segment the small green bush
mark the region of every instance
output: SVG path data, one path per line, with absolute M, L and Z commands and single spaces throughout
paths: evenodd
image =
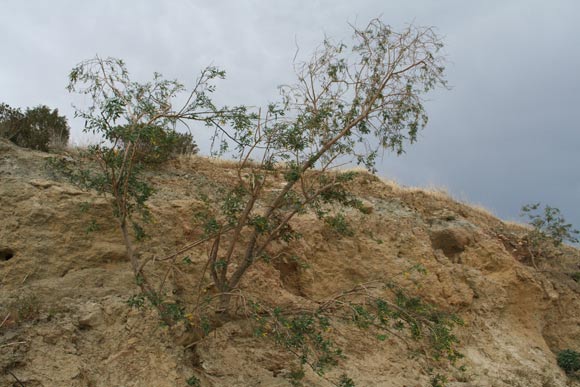
M 199 387 L 201 386 L 201 381 L 194 375 L 187 379 L 186 382 L 188 386 Z
M 549 258 L 554 255 L 553 249 L 561 246 L 563 242 L 575 243 L 579 242 L 578 235 L 580 235 L 580 231 L 573 228 L 572 224 L 568 224 L 558 208 L 553 207 L 546 205 L 542 211 L 540 203 L 532 203 L 522 207 L 520 216 L 528 218 L 528 223 L 534 228 L 528 232 L 526 237 L 528 250 L 532 265 L 537 269 L 536 258 Z
M 341 387 L 355 387 L 355 385 L 354 381 L 345 374 L 342 374 L 340 378 L 338 386 Z
M 558 352 L 557 357 L 557 364 L 569 375 L 573 374 L 580 370 L 580 353 L 574 350 L 566 349 Z
M 69 138 L 70 132 L 66 117 L 59 115 L 57 109 L 52 110 L 48 107 L 44 105 L 40 105 L 34 108 L 28 108 L 23 112 L 17 108 L 13 108 L 6 104 L 0 104 L 0 136 L 4 137 L 19 146 L 31 149 L 43 151 L 47 151 L 51 149 L 64 147 L 67 143 Z
M 290 383 L 292 387 L 301 387 L 303 386 L 302 379 L 304 379 L 305 375 L 304 368 L 299 368 L 301 369 L 291 371 L 288 377 Z
M 20 130 L 20 127 L 23 126 L 24 116 L 20 109 L 10 107 L 9 105 L 0 102 L 0 136 L 8 139 L 12 141 Z
M 191 134 L 187 133 L 180 133 L 173 130 L 154 125 L 139 128 L 140 136 L 137 142 L 136 159 L 146 164 L 160 164 L 165 162 L 180 155 L 189 155 L 198 153 L 198 148 Z
M 19 296 L 16 300 L 11 303 L 9 309 L 13 311 L 14 315 L 19 322 L 30 321 L 34 321 L 38 319 L 40 314 L 41 306 L 39 299 L 35 295 L 31 294 L 29 295 Z
M 348 223 L 347 218 L 342 214 L 340 213 L 335 216 L 329 216 L 325 218 L 325 222 L 331 229 L 337 233 L 342 236 L 346 236 L 350 237 L 354 235 L 354 231 Z
M 431 387 L 445 387 L 448 380 L 446 376 L 440 374 L 436 374 L 430 381 Z
M 535 238 L 550 239 L 556 247 L 567 241 L 573 243 L 579 242 L 578 236 L 580 232 L 573 228 L 572 224 L 568 224 L 558 208 L 552 207 L 548 205 L 544 206 L 543 214 L 540 209 L 541 203 L 534 203 L 523 206 L 521 210 L 522 212 L 521 216 L 527 216 L 530 225 L 534 228 L 533 232 L 537 234 Z

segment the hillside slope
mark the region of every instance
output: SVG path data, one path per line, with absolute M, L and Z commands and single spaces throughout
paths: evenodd
M 181 325 L 162 327 L 154 310 L 129 308 L 127 300 L 138 292 L 108 201 L 94 193 L 81 191 L 46 167 L 47 154 L 23 150 L 0 139 L 0 381 L 1 386 L 28 386 L 119 386 L 187 386 L 186 380 L 195 374 L 203 386 L 289 386 L 290 355 L 267 338 L 255 337 L 250 321 L 241 318 L 224 324 L 201 341 Z M 530 387 L 580 386 L 579 382 L 568 379 L 556 364 L 555 353 L 564 348 L 580 349 L 580 285 L 568 275 L 579 270 L 580 253 L 566 246 L 560 259 L 541 263 L 539 271 L 529 266 L 521 238 L 526 229 L 503 222 L 482 210 L 457 202 L 440 193 L 402 188 L 362 172 L 351 187 L 370 209 L 370 215 L 350 213 L 354 236 L 339 236 L 312 215 L 301 215 L 291 225 L 304 236 L 300 241 L 276 247 L 285 252 L 277 259 L 254 266 L 242 286 L 253 297 L 270 304 L 305 305 L 377 278 L 386 278 L 419 263 L 427 269 L 417 293 L 430 302 L 463 318 L 465 325 L 457 329 L 467 371 L 451 371 L 449 386 Z M 235 172 L 228 164 L 198 158 L 174 160 L 148 177 L 158 190 L 148 204 L 155 220 L 146 227 L 150 237 L 139 246 L 142 254 L 161 258 L 198 237 L 194 215 L 206 196 L 212 198 L 219 189 L 229 185 Z M 347 325 L 337 336 L 345 352 L 345 359 L 327 374 L 331 380 L 345 371 L 359 386 L 412 387 L 429 385 L 429 365 L 411 356 L 403 342 L 393 337 L 383 342 Z M 207 246 L 202 245 L 188 253 L 191 264 L 169 271 L 168 282 L 172 294 L 185 300 L 195 298 L 195 287 L 205 262 Z M 327 386 L 332 385 L 309 370 L 304 385 Z M 151 266 L 151 275 L 160 278 L 165 274 L 164 262 L 157 262 Z M 411 285 L 411 280 L 402 279 L 401 285 Z

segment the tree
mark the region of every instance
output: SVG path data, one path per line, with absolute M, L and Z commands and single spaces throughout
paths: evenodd
M 233 148 L 239 161 L 237 186 L 226 198 L 219 214 L 209 218 L 215 232 L 209 257 L 211 277 L 223 295 L 222 310 L 227 311 L 231 291 L 237 287 L 247 271 L 257 259 L 264 255 L 272 241 L 279 239 L 289 240 L 295 237 L 290 222 L 299 213 L 312 208 L 322 218 L 328 213 L 323 206 L 333 202 L 353 207 L 360 207 L 360 203 L 350 196 L 343 185 L 354 176 L 347 173 L 327 174 L 330 170 L 342 164 L 356 162 L 373 172 L 378 154 L 385 149 L 401 154 L 406 141 L 415 142 L 418 131 L 428 123 L 421 96 L 436 87 L 445 85 L 443 59 L 439 52 L 443 44 L 432 29 L 409 26 L 401 32 L 396 32 L 376 18 L 363 28 L 355 28 L 352 46 L 325 40 L 321 48 L 315 52 L 311 60 L 295 66 L 298 82 L 281 88 L 283 103 L 271 105 L 254 126 L 241 126 L 227 137 L 222 136 L 221 149 Z M 285 165 L 285 186 L 273 196 L 264 189 L 269 176 L 265 171 L 275 165 Z M 250 162 L 253 157 L 261 160 L 256 168 Z M 241 256 L 235 269 L 231 269 L 236 256 Z
M 131 237 L 142 235 L 134 216 L 136 212 L 146 213 L 146 202 L 152 191 L 138 174 L 145 166 L 138 154 L 147 143 L 147 157 L 156 157 L 162 147 L 148 147 L 165 139 L 177 123 L 199 122 L 213 129 L 217 155 L 231 154 L 237 161 L 237 179 L 218 203 L 207 202 L 207 208 L 199 216 L 204 236 L 159 261 L 169 262 L 195 246 L 208 245 L 207 269 L 217 291 L 218 306 L 216 310 L 223 320 L 231 317 L 231 299 L 247 272 L 257 260 L 271 258 L 273 240 L 289 242 L 300 237 L 292 228 L 292 219 L 310 210 L 338 231 L 348 231 L 347 218 L 339 211 L 346 206 L 366 212 L 361 202 L 348 191 L 348 184 L 356 177 L 356 173 L 335 171 L 339 165 L 358 162 L 374 173 L 377 158 L 384 149 L 402 154 L 407 143 L 412 143 L 427 122 L 422 96 L 434 88 L 445 84 L 441 41 L 432 29 L 410 26 L 397 33 L 379 20 L 373 20 L 363 28 L 355 28 L 352 45 L 326 40 L 309 61 L 296 65 L 297 83 L 281 87 L 281 102 L 254 113 L 245 107 L 216 107 L 210 97 L 215 88 L 213 80 L 226 74 L 212 66 L 204 69 L 183 106 L 174 108 L 174 99 L 185 89 L 179 82 L 165 80 L 157 73 L 149 84 L 131 81 L 124 63 L 118 59 L 97 57 L 81 63 L 71 71 L 69 89 L 89 95 L 93 103 L 86 109 L 77 109 L 77 115 L 85 119 L 86 129 L 102 135 L 104 141 L 89 150 L 98 164 L 98 173 L 87 171 L 79 174 L 79 181 L 111 197 L 114 210 L 137 283 L 163 316 L 170 307 L 163 302 L 163 281 L 156 291 L 142 270 L 148 261 L 140 259 Z M 271 321 L 263 326 L 291 352 L 318 371 L 326 364 L 333 364 L 340 353 L 321 331 L 328 327 L 333 314 L 353 321 L 362 328 L 374 327 L 390 333 L 391 325 L 415 338 L 428 337 L 436 357 L 443 356 L 452 362 L 460 356 L 455 349 L 456 338 L 450 330 L 459 321 L 408 295 L 389 281 L 377 282 L 346 291 L 321 304 L 319 309 L 292 315 L 254 303 L 253 310 L 258 321 Z M 284 177 L 284 187 L 273 190 L 267 186 L 280 171 Z M 200 316 L 200 324 L 207 335 L 212 326 Z M 201 303 L 199 297 L 193 311 L 201 315 Z M 322 353 L 310 364 L 312 350 Z M 392 301 L 382 298 L 383 292 L 391 292 Z M 134 305 L 142 305 L 142 299 L 132 299 Z M 343 384 L 353 382 L 345 376 Z
M 438 86 L 445 86 L 443 58 L 439 53 L 443 45 L 432 29 L 409 26 L 399 33 L 377 20 L 372 20 L 366 27 L 354 29 L 353 41 L 349 48 L 345 43 L 326 40 L 308 62 L 296 64 L 297 83 L 281 87 L 282 103 L 270 105 L 254 126 L 242 126 L 225 136 L 225 131 L 215 132 L 220 141 L 220 151 L 232 150 L 237 159 L 237 182 L 218 204 L 200 214 L 209 244 L 207 268 L 220 296 L 217 311 L 227 317 L 231 311 L 231 300 L 248 270 L 260 259 L 267 261 L 279 253 L 272 250 L 272 242 L 279 240 L 289 242 L 300 237 L 292 226 L 292 219 L 310 210 L 339 232 L 349 235 L 348 221 L 341 211 L 344 206 L 367 212 L 361 201 L 348 192 L 348 185 L 355 177 L 356 173 L 335 171 L 341 165 L 358 162 L 374 173 L 377 158 L 384 149 L 402 154 L 407 142 L 412 143 L 427 122 L 422 95 Z M 336 362 L 341 352 L 324 332 L 335 318 L 352 321 L 362 329 L 376 329 L 379 338 L 399 334 L 390 329 L 395 326 L 417 340 L 427 337 L 435 359 L 445 358 L 453 363 L 462 356 L 454 349 L 458 339 L 452 334 L 453 325 L 462 323 L 457 317 L 447 315 L 398 289 L 392 282 L 383 280 L 377 283 L 376 293 L 366 291 L 374 285 L 351 289 L 320 304 L 318 308 L 298 313 L 258 307 L 255 318 L 269 328 L 264 332 L 299 358 L 301 365 L 307 364 L 320 374 L 325 366 Z M 272 191 L 268 184 L 277 173 L 271 170 L 283 170 L 285 183 L 281 189 Z M 390 292 L 393 300 L 384 294 Z
M 177 122 L 196 121 L 211 125 L 216 120 L 229 123 L 235 128 L 239 125 L 247 125 L 246 107 L 217 108 L 208 96 L 215 90 L 213 80 L 225 77 L 225 73 L 214 67 L 209 67 L 203 70 L 183 105 L 174 107 L 175 100 L 186 88 L 176 80 L 166 80 L 156 72 L 151 82 L 143 83 L 132 81 L 123 61 L 118 59 L 96 57 L 79 64 L 70 72 L 68 90 L 91 96 L 92 103 L 86 108 L 75 107 L 77 116 L 85 120 L 85 131 L 101 135 L 102 142 L 89 147 L 89 154 L 98 164 L 97 172 L 86 169 L 72 177 L 81 185 L 96 189 L 101 193 L 112 198 L 114 215 L 117 219 L 131 265 L 139 285 L 150 298 L 157 299 L 155 292 L 142 271 L 144 263 L 136 252 L 132 238 L 140 239 L 143 235 L 143 229 L 134 217 L 135 212 L 140 213 L 143 220 L 147 221 L 148 215 L 145 203 L 154 190 L 139 177 L 147 158 L 156 159 L 166 150 L 168 143 L 177 137 L 174 130 Z M 151 154 L 143 155 L 143 150 L 149 150 Z M 134 233 L 129 232 L 132 224 Z

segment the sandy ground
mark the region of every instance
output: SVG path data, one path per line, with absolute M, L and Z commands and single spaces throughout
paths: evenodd
M 225 323 L 194 345 L 199 337 L 182 325 L 163 327 L 155 310 L 129 308 L 127 300 L 138 292 L 108 200 L 80 190 L 46 168 L 47 154 L 22 150 L 0 139 L 0 377 L 1 386 L 34 386 L 153 387 L 185 386 L 193 375 L 205 386 L 290 386 L 289 376 L 296 359 L 269 339 L 254 336 L 250 320 L 239 318 Z M 538 387 L 579 386 L 578 381 L 568 379 L 556 364 L 555 353 L 564 348 L 580 349 L 580 286 L 569 274 L 579 271 L 580 253 L 567 246 L 557 260 L 541 261 L 539 271 L 531 267 L 521 241 L 526 228 L 503 222 L 482 209 L 459 203 L 442 193 L 408 189 L 363 173 L 352 185 L 352 190 L 370 208 L 370 215 L 348 212 L 354 232 L 353 237 L 339 236 L 312 215 L 301 215 L 291 225 L 304 236 L 299 241 L 272 246 L 281 255 L 270 263 L 260 262 L 251 269 L 241 287 L 250 296 L 269 304 L 306 305 L 370 280 L 388 277 L 418 263 L 428 269 L 416 293 L 446 311 L 457 313 L 466 323 L 457 329 L 467 371 L 449 370 L 449 387 Z M 150 238 L 138 245 L 143 257 L 161 257 L 200 237 L 195 217 L 205 195 L 211 198 L 230 185 L 235 172 L 231 165 L 194 157 L 173 161 L 147 177 L 158 190 L 148 203 L 155 220 L 146 227 Z M 335 335 L 345 351 L 345 358 L 325 376 L 334 381 L 345 371 L 359 386 L 410 387 L 430 386 L 429 364 L 412 356 L 403 343 L 395 338 L 382 341 L 347 324 Z M 177 266 L 168 273 L 168 292 L 185 304 L 194 300 L 209 246 L 203 245 L 187 253 L 191 263 Z M 159 281 L 169 266 L 159 261 L 148 266 L 148 275 Z M 309 369 L 303 382 L 309 386 L 332 386 Z

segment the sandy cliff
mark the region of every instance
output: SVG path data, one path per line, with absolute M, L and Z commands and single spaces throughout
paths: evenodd
M 155 311 L 130 308 L 126 299 L 138 292 L 107 200 L 76 188 L 45 167 L 48 155 L 21 149 L 0 140 L 0 386 L 18 386 L 15 376 L 26 386 L 162 387 L 187 386 L 186 380 L 194 374 L 204 386 L 291 386 L 287 377 L 292 356 L 266 338 L 256 337 L 244 318 L 226 323 L 194 346 L 195 337 L 180 326 L 162 327 Z M 569 274 L 579 270 L 580 253 L 569 247 L 559 259 L 542 263 L 537 271 L 528 264 L 521 237 L 526 229 L 506 223 L 479 209 L 454 201 L 444 194 L 403 188 L 363 173 L 351 187 L 369 209 L 370 215 L 351 213 L 354 237 L 338 236 L 312 215 L 302 215 L 291 223 L 304 237 L 295 243 L 278 247 L 300 258 L 300 262 L 282 257 L 271 262 L 261 262 L 252 269 L 242 287 L 266 303 L 307 304 L 372 279 L 383 278 L 420 262 L 427 270 L 418 293 L 441 308 L 458 314 L 466 323 L 457 329 L 467 371 L 451 371 L 449 386 L 530 387 L 572 386 L 580 384 L 567 378 L 556 364 L 555 353 L 564 348 L 580 349 L 580 286 Z M 142 254 L 161 257 L 197 237 L 194 214 L 201 204 L 200 198 L 228 185 L 234 172 L 226 163 L 215 163 L 200 157 L 171 162 L 148 177 L 158 190 L 148 203 L 155 220 L 146 227 L 150 237 L 140 247 Z M 358 386 L 412 387 L 429 385 L 428 365 L 410 356 L 403 343 L 393 338 L 383 342 L 347 325 L 336 338 L 344 347 L 346 358 L 328 374 L 332 377 L 346 371 Z M 207 245 L 189 252 L 192 263 L 171 272 L 168 280 L 172 294 L 185 300 L 195 297 L 194 287 L 205 261 Z M 304 385 L 329 386 L 328 382 L 308 371 Z M 151 267 L 152 277 L 165 273 L 161 262 Z

